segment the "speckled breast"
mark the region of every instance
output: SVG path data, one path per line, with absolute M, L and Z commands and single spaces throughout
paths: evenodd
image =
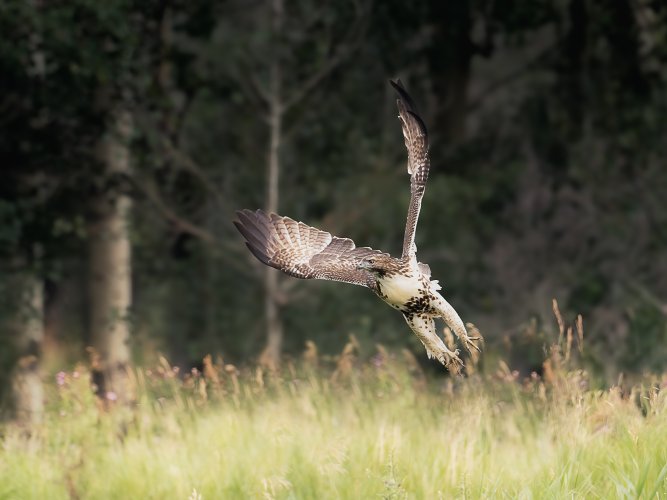
M 383 300 L 396 309 L 406 313 L 428 312 L 432 311 L 431 304 L 430 284 L 429 280 L 422 276 L 396 274 L 379 281 L 378 286 L 378 294 Z

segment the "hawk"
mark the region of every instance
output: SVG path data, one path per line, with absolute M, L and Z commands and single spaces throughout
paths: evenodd
M 461 319 L 455 310 L 439 293 L 440 287 L 437 280 L 432 280 L 429 266 L 416 260 L 415 233 L 429 171 L 428 139 L 426 126 L 418 114 L 413 101 L 399 80 L 390 82 L 398 94 L 397 106 L 408 155 L 407 169 L 411 179 L 411 195 L 401 257 L 395 258 L 384 252 L 366 247 L 357 247 L 351 239 L 334 236 L 327 232 L 283 216 L 258 210 L 254 211 L 246 209 L 237 211 L 238 220 L 234 224 L 246 240 L 246 245 L 253 255 L 263 263 L 296 278 L 333 280 L 367 287 L 388 304 L 401 312 L 412 330 L 424 345 L 429 358 L 434 358 L 457 374 L 463 365 L 458 350 L 450 350 L 436 332 L 434 318 L 442 318 L 469 351 L 480 350 L 474 342 L 480 338 L 469 336 Z

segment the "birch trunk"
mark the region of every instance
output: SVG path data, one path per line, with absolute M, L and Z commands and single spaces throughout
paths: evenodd
M 18 422 L 25 424 L 35 424 L 41 422 L 44 408 L 43 403 L 44 395 L 40 370 L 41 353 L 44 334 L 44 305 L 43 282 L 33 275 L 28 274 L 20 276 L 17 280 L 15 288 L 19 294 L 18 298 L 20 302 L 17 306 L 17 313 L 12 330 L 15 336 L 18 359 L 12 375 L 12 388 L 15 416 Z
M 127 195 L 111 190 L 100 194 L 93 204 L 93 220 L 89 230 L 89 271 L 90 325 L 93 353 L 93 382 L 99 397 L 126 403 L 132 399 L 132 390 L 129 383 L 128 371 L 130 360 L 129 340 L 130 334 L 128 316 L 132 298 L 131 289 L 131 257 L 128 220 L 132 202 Z M 122 111 L 116 117 L 108 133 L 100 142 L 98 152 L 100 160 L 105 166 L 106 176 L 129 174 L 130 164 L 128 143 L 132 126 L 130 114 Z
M 279 53 L 272 58 L 270 69 L 269 119 L 270 137 L 268 156 L 268 181 L 266 205 L 266 210 L 270 213 L 277 213 L 279 204 L 280 153 L 282 136 L 283 114 L 282 89 L 282 69 Z M 267 338 L 266 346 L 260 358 L 261 363 L 275 369 L 279 363 L 283 339 L 283 328 L 280 316 L 278 272 L 268 266 L 265 271 L 265 314 Z M 274 47 L 278 47 L 282 33 L 284 13 L 283 0 L 272 0 L 272 26 L 274 39 Z

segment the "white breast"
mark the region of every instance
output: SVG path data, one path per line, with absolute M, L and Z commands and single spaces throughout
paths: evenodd
M 381 291 L 384 296 L 384 300 L 390 304 L 395 305 L 403 305 L 410 299 L 418 294 L 423 285 L 418 277 L 412 276 L 406 276 L 397 274 L 390 277 L 382 279 L 380 283 Z

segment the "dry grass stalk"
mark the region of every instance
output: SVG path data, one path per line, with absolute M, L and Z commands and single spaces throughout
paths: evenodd
M 208 399 L 207 386 L 206 379 L 202 377 L 200 377 L 198 381 L 197 388 L 197 390 L 198 394 L 202 401 L 207 401 Z
M 255 383 L 256 385 L 260 391 L 264 389 L 265 385 L 264 376 L 264 371 L 262 367 L 258 365 L 255 370 Z
M 234 395 L 237 396 L 240 394 L 240 387 L 238 379 L 238 370 L 234 365 L 230 364 L 226 364 L 224 367 L 225 372 L 229 375 L 232 381 L 232 385 L 234 390 Z
M 348 343 L 344 346 L 343 350 L 339 356 L 337 362 L 336 370 L 334 372 L 331 379 L 334 382 L 342 378 L 347 378 L 352 374 L 359 346 L 358 342 L 355 336 L 350 334 Z
M 557 300 L 554 297 L 552 300 L 552 309 L 557 321 L 559 329 L 558 345 L 561 345 L 565 331 L 564 326 L 564 322 L 561 314 L 559 308 Z
M 583 351 L 583 342 L 584 338 L 583 323 L 583 319 L 581 314 L 580 313 L 577 317 L 576 324 L 577 333 L 578 337 L 578 349 L 581 354 Z
M 305 344 L 306 344 L 306 348 L 302 356 L 304 362 L 307 367 L 314 369 L 319 365 L 319 359 L 318 350 L 316 344 L 311 340 L 307 340 Z
M 570 360 L 571 349 L 572 345 L 573 337 L 573 331 L 571 326 L 567 328 L 566 343 L 565 356 L 565 360 L 566 362 Z
M 203 374 L 206 379 L 213 389 L 220 391 L 222 384 L 217 370 L 212 361 L 212 356 L 209 354 L 203 358 Z

